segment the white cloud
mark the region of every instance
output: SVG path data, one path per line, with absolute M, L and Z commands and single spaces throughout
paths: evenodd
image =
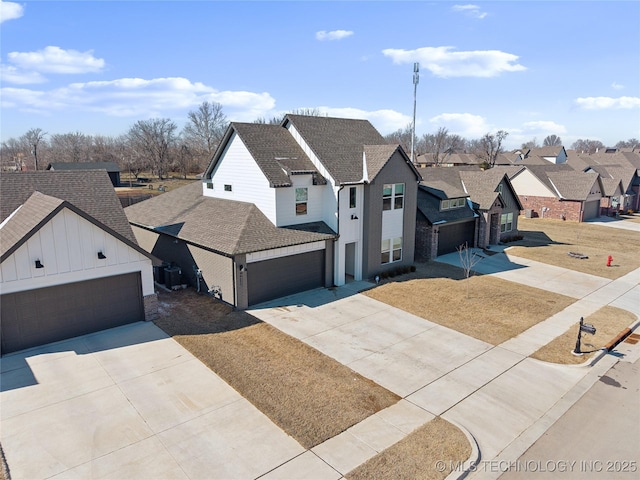
M 625 88 L 625 86 L 614 81 L 611 85 L 611 87 L 615 90 L 621 90 Z
M 484 13 L 479 6 L 471 4 L 465 5 L 455 5 L 452 7 L 452 11 L 459 12 L 471 17 L 479 19 L 484 19 L 488 15 L 485 11 Z
M 355 33 L 352 31 L 343 30 L 325 31 L 324 30 L 316 32 L 316 39 L 320 41 L 324 41 L 339 40 L 350 36 Z
M 577 98 L 575 102 L 580 107 L 587 110 L 621 109 L 627 109 L 640 108 L 640 97 L 635 97 L 623 96 L 618 98 L 606 97 L 585 97 Z
M 436 127 L 446 127 L 452 133 L 457 134 L 468 139 L 478 138 L 491 131 L 493 127 L 487 123 L 484 117 L 468 113 L 443 113 L 428 120 Z
M 1 88 L 2 107 L 33 111 L 43 114 L 49 114 L 56 111 L 97 112 L 110 116 L 125 117 L 140 117 L 169 116 L 174 112 L 178 112 L 193 108 L 205 101 L 214 101 L 222 104 L 228 117 L 239 120 L 252 121 L 259 117 L 267 115 L 275 106 L 275 101 L 270 94 L 241 91 L 219 91 L 202 83 L 178 77 L 145 80 L 140 78 L 125 78 L 108 81 L 99 81 L 83 83 L 73 83 L 63 88 L 48 90 L 37 90 L 10 88 Z
M 14 2 L 10 2 L 0 1 L 0 23 L 10 20 L 16 19 L 22 17 L 24 13 L 24 9 L 22 5 Z
M 386 49 L 382 51 L 384 55 L 391 58 L 394 64 L 402 64 L 419 62 L 420 66 L 430 71 L 434 76 L 443 78 L 456 77 L 492 77 L 497 76 L 504 72 L 511 72 L 527 70 L 524 66 L 515 62 L 520 58 L 516 55 L 496 50 L 472 51 L 452 51 L 456 47 L 448 46 L 440 47 L 424 47 L 413 50 L 395 49 Z
M 47 81 L 46 78 L 39 73 L 31 71 L 32 72 L 23 71 L 13 66 L 4 64 L 0 64 L 0 79 L 2 83 L 21 84 L 28 84 L 43 83 Z
M 530 134 L 538 135 L 542 135 L 546 136 L 552 134 L 558 135 L 566 133 L 567 130 L 565 126 L 556 123 L 552 121 L 531 121 L 523 124 L 523 133 Z
M 9 61 L 22 70 L 47 73 L 66 74 L 91 73 L 99 72 L 105 67 L 105 60 L 94 57 L 92 51 L 80 52 L 73 50 L 65 50 L 56 46 L 48 46 L 41 50 L 33 52 L 10 52 L 7 56 Z

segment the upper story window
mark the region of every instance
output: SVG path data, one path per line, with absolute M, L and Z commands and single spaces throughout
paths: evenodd
M 402 209 L 404 205 L 404 183 L 399 183 L 397 184 L 384 184 L 383 189 L 383 210 Z
M 503 186 L 501 182 L 500 184 L 499 184 L 497 189 L 498 193 L 502 194 L 503 192 Z
M 307 213 L 308 192 L 308 188 L 304 187 L 304 188 L 295 188 L 296 204 L 296 215 L 306 215 Z
M 232 185 L 228 184 L 225 184 L 224 187 L 224 191 L 229 192 L 233 191 L 232 190 Z
M 460 208 L 464 206 L 466 202 L 465 198 L 455 198 L 457 199 L 452 199 L 442 200 L 441 203 L 441 210 L 446 210 L 451 209 Z
M 209 189 L 214 189 L 214 185 L 213 182 L 207 182 L 206 184 L 206 188 Z
M 353 186 L 349 188 L 349 208 L 356 208 L 357 204 L 356 200 L 357 198 L 357 188 Z

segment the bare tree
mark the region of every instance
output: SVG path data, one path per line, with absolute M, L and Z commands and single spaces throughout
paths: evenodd
M 560 137 L 556 135 L 553 134 L 548 136 L 543 140 L 543 146 L 560 146 L 562 145 L 562 141 Z
M 640 146 L 640 142 L 638 139 L 634 138 L 630 138 L 629 140 L 625 141 L 619 141 L 619 142 L 615 144 L 615 148 L 619 149 L 624 148 L 628 148 L 635 149 L 635 148 Z
M 521 146 L 521 150 L 525 151 L 529 150 L 533 148 L 538 148 L 539 144 L 537 143 L 537 139 L 534 137 L 533 139 L 529 141 L 522 144 Z
M 169 119 L 165 118 L 155 118 L 147 120 L 142 120 L 135 123 L 128 132 L 129 146 L 142 157 L 146 157 L 150 165 L 160 180 L 163 180 L 167 172 L 170 151 L 176 140 L 175 132 L 177 128 L 176 124 Z
M 466 288 L 467 298 L 469 298 L 469 279 L 474 266 L 483 258 L 477 254 L 469 247 L 467 242 L 458 246 L 456 250 L 458 251 L 459 256 L 460 264 L 464 272 L 466 281 Z
M 189 121 L 182 131 L 182 136 L 184 140 L 185 144 L 189 146 L 190 152 L 195 153 L 204 163 L 210 160 L 224 134 L 229 122 L 222 110 L 222 105 L 218 103 L 205 101 L 200 105 L 196 111 L 190 111 L 188 114 Z
M 499 154 L 503 152 L 502 143 L 509 133 L 503 130 L 499 130 L 495 134 L 487 133 L 478 141 L 477 147 L 481 156 L 485 161 L 489 167 L 493 167 Z
M 389 134 L 384 137 L 387 142 L 391 144 L 400 144 L 404 148 L 405 152 L 411 152 L 411 141 L 413 133 L 413 129 L 411 123 L 404 128 L 405 129 L 400 129 L 393 133 Z M 415 150 L 418 151 L 418 149 Z
M 39 128 L 32 128 L 24 134 L 20 139 L 29 146 L 30 152 L 34 159 L 35 170 L 38 170 L 38 151 L 39 147 L 48 133 Z
M 594 153 L 600 149 L 606 148 L 603 143 L 597 140 L 583 139 L 577 139 L 570 147 L 580 153 Z
M 58 162 L 85 162 L 89 160 L 92 141 L 91 137 L 85 135 L 79 132 L 74 133 L 58 134 L 52 135 L 50 142 L 51 156 Z

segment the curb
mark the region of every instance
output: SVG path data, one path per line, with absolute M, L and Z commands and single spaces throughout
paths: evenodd
M 444 480 L 461 480 L 467 477 L 471 473 L 475 471 L 481 459 L 481 454 L 475 437 L 462 425 L 452 420 L 442 417 L 448 422 L 452 424 L 462 431 L 466 437 L 471 447 L 471 453 L 468 459 L 463 464 L 463 468 L 462 472 L 454 471 L 449 474 Z
M 607 344 L 603 347 L 609 352 L 614 349 L 617 345 L 626 339 L 635 330 L 640 326 L 640 319 L 632 324 L 627 328 L 623 330 Z

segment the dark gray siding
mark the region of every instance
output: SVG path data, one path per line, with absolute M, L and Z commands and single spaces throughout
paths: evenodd
M 414 172 L 400 153 L 396 152 L 394 155 L 371 183 L 365 186 L 364 202 L 363 245 L 363 278 L 371 278 L 381 271 L 404 265 L 411 265 L 414 261 L 417 198 L 418 180 Z M 405 183 L 405 191 L 403 221 L 403 256 L 402 261 L 386 265 L 381 265 L 382 206 L 383 202 L 382 192 L 384 184 L 392 183 Z

